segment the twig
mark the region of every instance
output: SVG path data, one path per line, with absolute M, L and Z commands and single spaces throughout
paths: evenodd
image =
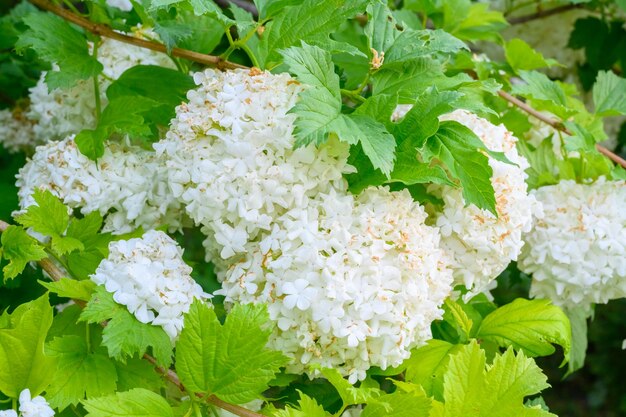
M 563 132 L 568 135 L 573 136 L 572 132 L 559 122 L 537 111 L 521 100 L 510 94 L 502 90 L 497 93 L 501 97 L 537 119 L 549 125 L 555 129 Z M 626 169 L 626 160 L 617 155 L 599 144 L 594 145 L 598 151 L 610 159 L 615 163 Z
M 576 9 L 582 6 L 578 4 L 569 4 L 545 10 L 541 10 L 534 13 L 522 16 L 516 17 L 512 17 L 508 19 L 508 23 L 512 25 L 524 23 L 537 19 L 545 18 L 546 17 Z
M 207 396 L 200 393 L 195 394 L 200 398 L 204 398 L 208 402 L 241 417 L 266 417 L 261 414 L 252 411 L 240 406 L 226 402 L 213 395 Z M 186 391 L 182 383 L 176 373 L 172 370 L 158 365 L 156 359 L 152 356 L 144 353 L 143 358 L 155 366 L 155 369 L 183 392 Z M 46 271 L 53 281 L 59 281 L 67 276 L 49 258 L 45 258 L 37 262 L 42 269 Z M 0 220 L 0 233 L 4 232 L 10 225 L 6 222 Z M 85 305 L 81 300 L 73 300 L 78 302 L 81 305 Z
M 167 49 L 165 45 L 155 42 L 137 38 L 120 33 L 103 24 L 95 23 L 66 9 L 57 6 L 46 0 L 28 0 L 33 4 L 40 8 L 51 12 L 64 19 L 81 27 L 94 34 L 159 52 L 167 53 Z M 239 64 L 224 60 L 217 56 L 208 55 L 189 50 L 178 48 L 172 48 L 171 55 L 177 57 L 187 59 L 205 65 L 222 69 L 228 69 L 247 68 Z

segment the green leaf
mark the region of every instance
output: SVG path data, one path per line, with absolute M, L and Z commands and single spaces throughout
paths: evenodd
M 528 175 L 527 183 L 530 189 L 535 189 L 544 185 L 550 185 L 559 183 L 559 179 L 553 169 L 562 164 L 553 151 L 551 140 L 545 140 L 535 149 L 525 141 L 518 141 L 517 146 L 520 153 L 523 156 L 529 161 L 530 167 L 525 171 Z
M 498 32 L 505 28 L 508 24 L 501 11 L 488 10 L 488 4 L 482 3 L 472 3 L 467 12 L 467 13 L 460 22 L 452 27 L 444 26 L 444 29 L 461 39 L 468 40 L 486 40 L 497 41 L 500 36 Z M 457 2 L 448 1 L 444 4 L 450 8 L 444 6 L 446 10 L 446 22 L 451 15 L 458 16 Z
M 80 241 L 84 244 L 88 243 L 92 238 L 98 234 L 103 222 L 103 217 L 99 212 L 95 211 L 86 215 L 80 219 L 72 219 L 66 231 L 66 236 L 71 237 Z
M 69 219 L 68 211 L 61 201 L 48 190 L 35 189 L 33 195 L 34 200 L 38 204 L 28 207 L 26 213 L 20 215 L 15 219 L 25 227 L 30 227 L 35 231 L 48 236 L 63 235 L 68 227 Z
M 388 179 L 382 172 L 375 170 L 360 148 L 351 150 L 349 163 L 357 169 L 357 173 L 346 175 L 351 191 L 357 193 L 369 186 L 375 186 L 387 183 L 401 183 L 407 185 L 432 182 L 452 186 L 456 185 L 449 180 L 447 173 L 438 165 L 431 166 L 418 158 L 418 149 L 422 147 L 427 138 L 431 136 L 437 131 L 439 124 L 438 116 L 452 110 L 454 103 L 460 95 L 455 92 L 438 92 L 434 89 L 430 89 L 422 95 L 398 124 L 391 123 L 391 115 L 396 106 L 397 101 L 391 96 L 379 95 L 368 98 L 354 113 L 368 115 L 376 117 L 379 122 L 386 123 L 388 127 L 393 133 L 397 141 L 396 158 L 393 169 Z
M 37 204 L 28 207 L 26 213 L 20 215 L 15 219 L 25 227 L 30 227 L 35 231 L 51 237 L 51 244 L 53 251 L 60 255 L 84 248 L 81 242 L 71 237 L 63 237 L 69 222 L 69 216 L 68 211 L 61 201 L 48 190 L 35 189 L 33 197 Z
M 32 261 L 37 261 L 46 258 L 47 254 L 44 249 L 35 239 L 28 235 L 26 231 L 21 227 L 11 225 L 3 232 L 0 241 L 2 245 L 1 249 L 2 257 L 10 262 L 3 268 L 3 275 L 5 280 L 14 278 L 22 272 L 27 264 Z
M 443 375 L 446 369 L 450 355 L 460 349 L 460 345 L 455 345 L 442 340 L 432 339 L 424 346 L 413 351 L 410 358 L 406 362 L 407 366 L 405 376 L 406 381 L 422 386 L 427 395 L 432 396 L 438 400 L 443 400 Z
M 260 19 L 265 19 L 273 16 L 277 14 L 284 8 L 288 6 L 296 5 L 302 1 L 300 0 L 254 0 L 258 13 Z
M 366 403 L 375 398 L 380 396 L 382 392 L 380 389 L 369 387 L 355 387 L 341 375 L 337 369 L 327 368 L 322 368 L 321 371 L 322 375 L 334 386 L 341 398 L 344 406 L 354 405 Z
M 367 7 L 368 20 L 365 29 L 365 34 L 368 39 L 368 47 L 378 52 L 386 52 L 390 46 L 394 43 L 396 38 L 401 32 L 397 29 L 395 20 L 392 15 L 390 10 L 384 3 L 376 1 L 371 4 Z
M 93 293 L 96 286 L 94 282 L 87 280 L 78 281 L 73 279 L 63 278 L 59 281 L 53 282 L 38 281 L 39 283 L 50 291 L 57 294 L 61 297 L 65 297 L 79 300 L 88 301 Z
M 148 361 L 135 357 L 127 360 L 126 363 L 115 361 L 114 366 L 115 364 L 118 379 L 117 386 L 118 391 L 126 391 L 135 388 L 145 388 L 157 392 L 165 384 L 160 375 Z
M 417 386 L 416 389 L 409 392 L 402 392 L 399 390 L 391 394 L 385 394 L 374 400 L 371 400 L 362 412 L 361 417 L 376 417 L 380 416 L 393 417 L 428 417 L 430 414 L 432 400 L 425 395 Z
M 492 170 L 488 163 L 488 157 L 477 150 L 486 150 L 484 145 L 471 130 L 456 122 L 445 121 L 440 124 L 439 130 L 427 140 L 422 154 L 426 161 L 436 159 L 442 162 L 453 176 L 459 180 L 463 190 L 463 197 L 466 204 L 474 204 L 477 208 L 485 209 L 496 215 L 494 190 L 490 180 L 492 174 Z
M 93 274 L 99 264 L 108 254 L 108 246 L 111 241 L 123 237 L 118 236 L 114 236 L 109 233 L 98 233 L 102 225 L 102 216 L 97 212 L 93 212 L 80 219 L 72 219 L 67 229 L 66 236 L 79 240 L 84 246 L 83 250 L 73 252 L 66 256 L 67 266 L 74 277 L 78 279 L 85 280 L 89 278 L 89 275 Z
M 468 50 L 467 45 L 447 32 L 439 29 L 435 30 L 405 30 L 398 34 L 393 44 L 385 52 L 385 63 L 395 63 L 413 61 L 428 57 L 433 58 L 437 58 L 441 56 L 454 55 L 463 50 Z
M 293 47 L 281 52 L 290 71 L 297 75 L 298 79 L 310 87 L 300 94 L 300 99 L 291 111 L 297 115 L 294 131 L 296 138 L 296 147 L 314 143 L 318 145 L 325 142 L 331 133 L 337 135 L 341 141 L 351 144 L 360 143 L 364 152 L 368 157 L 375 168 L 380 169 L 383 174 L 388 175 L 393 167 L 394 158 L 395 140 L 383 124 L 367 116 L 356 114 L 347 115 L 341 114 L 341 99 L 339 87 L 339 78 L 335 72 L 330 53 L 316 46 L 312 46 L 303 42 L 302 47 Z
M 500 346 L 507 347 L 511 346 L 516 349 L 521 349 L 526 354 L 532 357 L 539 356 L 546 356 L 554 353 L 555 349 L 552 344 L 558 344 L 564 349 L 564 363 L 569 361 L 570 357 L 571 337 L 571 330 L 568 318 L 561 309 L 551 304 L 549 300 L 536 300 L 516 299 L 511 303 L 499 308 L 485 317 L 477 331 L 476 338 L 495 342 Z
M 611 115 L 626 114 L 626 79 L 620 77 L 616 75 L 611 71 L 600 71 L 593 88 L 593 99 L 595 106 L 595 111 L 597 115 L 606 116 Z
M 513 94 L 519 94 L 525 97 L 531 97 L 535 99 L 551 102 L 559 106 L 566 106 L 566 95 L 560 85 L 550 79 L 544 74 L 534 71 L 519 71 L 520 76 L 527 84 L 518 84 L 513 87 Z
M 444 303 L 444 320 L 451 322 L 457 329 L 461 337 L 461 341 L 465 342 L 469 339 L 473 324 L 473 322 L 467 315 L 460 304 L 448 298 Z
M 87 417 L 111 417 L 115 416 L 134 417 L 175 417 L 172 408 L 164 398 L 154 392 L 142 388 L 138 388 L 125 392 L 119 392 L 114 395 L 81 401 L 88 413 Z
M 442 64 L 428 57 L 422 57 L 411 61 L 407 61 L 391 63 L 386 63 L 376 72 L 372 76 L 372 95 L 384 94 L 391 95 L 399 95 L 401 100 L 410 101 L 414 100 L 416 96 L 428 88 L 437 84 L 439 80 L 446 78 L 443 72 L 443 68 Z
M 84 249 L 84 245 L 78 240 L 72 237 L 62 236 L 66 231 L 70 217 L 64 204 L 49 191 L 36 189 L 33 196 L 37 205 L 33 205 L 27 208 L 26 212 L 15 219 L 25 227 L 30 227 L 35 231 L 52 238 L 50 243 L 54 252 L 59 255 L 63 255 L 78 250 Z
M 352 17 L 361 12 L 365 11 L 367 0 L 332 0 L 328 2 L 320 2 L 316 0 L 305 0 L 301 4 L 285 7 L 268 23 L 259 43 L 259 63 L 262 68 L 273 68 L 280 60 L 279 51 L 304 42 L 314 44 L 319 40 L 327 39 L 329 34 L 336 30 L 346 19 Z
M 104 153 L 104 142 L 107 140 L 108 136 L 104 130 L 94 130 L 86 129 L 78 133 L 75 137 L 75 142 L 81 153 L 94 161 L 101 157 Z
M 148 112 L 159 106 L 159 103 L 149 98 L 136 95 L 131 96 L 121 96 L 111 100 L 102 112 L 98 125 L 95 130 L 86 129 L 80 132 L 76 136 L 75 141 L 81 153 L 93 160 L 95 160 L 104 154 L 104 142 L 114 133 L 128 134 L 132 137 L 146 137 L 152 134 L 150 127 L 144 122 Z
M 461 97 L 460 93 L 452 91 L 442 92 L 438 92 L 437 89 L 429 89 L 418 98 L 416 102 L 406 114 L 399 122 L 393 131 L 394 135 L 399 138 L 402 143 L 399 147 L 403 150 L 409 150 L 414 151 L 423 146 L 428 138 L 434 135 L 439 130 L 439 116 L 451 112 L 454 108 L 455 103 Z
M 0 370 L 0 391 L 8 397 L 17 398 L 22 390 L 29 388 L 33 397 L 40 394 L 52 382 L 57 361 L 44 353 L 44 343 L 49 329 L 52 323 L 52 308 L 48 301 L 48 293 L 35 300 L 20 305 L 10 314 L 4 313 L 0 318 Z
M 329 417 L 332 415 L 325 411 L 323 407 L 316 402 L 315 399 L 309 397 L 300 391 L 298 391 L 300 397 L 298 403 L 298 409 L 290 407 L 288 407 L 282 410 L 277 410 L 272 413 L 272 417 Z
M 151 346 L 153 354 L 160 366 L 170 366 L 173 347 L 169 338 L 161 327 L 139 322 L 128 310 L 125 306 L 117 304 L 103 286 L 98 286 L 81 314 L 80 319 L 89 323 L 100 323 L 108 321 L 103 331 L 102 345 L 107 347 L 110 356 L 124 362 L 127 358 L 137 355 L 143 355 Z
M 532 70 L 557 64 L 555 60 L 550 59 L 546 60 L 542 55 L 521 39 L 515 38 L 505 44 L 505 55 L 507 61 L 514 71 L 525 70 Z
M 187 92 L 195 87 L 192 77 L 178 71 L 158 66 L 146 65 L 139 65 L 130 68 L 109 86 L 106 92 L 108 99 L 112 101 L 127 96 L 138 96 L 153 100 L 156 104 L 154 108 L 150 108 L 150 121 L 166 127 L 175 114 L 175 107 L 185 101 Z
M 185 387 L 193 392 L 201 392 L 213 394 L 225 401 L 241 404 L 253 400 L 265 390 L 281 366 L 285 365 L 287 359 L 282 353 L 264 348 L 273 329 L 268 328 L 269 316 L 265 307 L 261 305 L 235 305 L 228 315 L 223 325 L 219 322 L 213 309 L 202 302 L 196 301 L 185 316 L 184 328 L 181 332 L 176 351 L 176 369 L 181 380 Z
M 301 82 L 310 85 L 300 95 L 300 99 L 291 111 L 297 115 L 294 130 L 296 138 L 296 146 L 305 146 L 311 143 L 320 144 L 325 142 L 328 136 L 330 123 L 340 115 L 341 109 L 341 99 L 339 85 L 339 78 L 334 71 L 330 53 L 320 48 L 303 43 L 301 47 L 294 47 L 281 51 L 285 63 L 291 72 L 295 74 Z
M 384 175 L 388 177 L 394 166 L 396 141 L 393 135 L 389 133 L 383 124 L 369 117 L 356 114 L 349 115 L 341 115 L 331 124 L 332 128 L 341 140 L 352 144 L 359 143 L 362 147 L 364 154 L 368 157 L 374 168 L 379 169 Z
M 51 14 L 43 13 L 32 13 L 23 18 L 24 23 L 31 29 L 21 34 L 16 45 L 17 50 L 33 49 L 41 59 L 51 64 L 56 63 L 59 67 L 60 71 L 49 71 L 46 76 L 46 81 L 50 89 L 59 88 L 71 88 L 77 80 L 84 79 L 97 75 L 103 70 L 102 64 L 89 54 L 86 38 L 66 21 Z
M 485 353 L 476 342 L 472 341 L 469 345 L 463 345 L 458 352 L 450 357 L 448 367 L 444 375 L 444 395 L 445 401 L 442 415 L 448 417 L 495 417 L 528 416 L 545 417 L 554 415 L 535 407 L 525 407 L 524 402 L 524 397 L 535 394 L 548 387 L 547 379 L 531 358 L 526 358 L 522 352 L 516 355 L 512 349 L 507 350 L 503 355 L 497 355 L 491 366 L 486 367 Z
M 76 405 L 85 398 L 98 397 L 115 392 L 117 385 L 117 373 L 113 363 L 106 354 L 101 352 L 90 353 L 84 337 L 70 335 L 56 338 L 47 347 L 50 354 L 58 360 L 58 366 L 54 380 L 46 392 L 46 398 L 52 407 L 62 409 L 70 405 Z

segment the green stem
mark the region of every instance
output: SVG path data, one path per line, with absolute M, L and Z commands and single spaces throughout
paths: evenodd
M 203 417 L 199 406 L 197 402 L 195 401 L 194 400 L 192 404 L 195 414 L 196 417 Z
M 242 46 L 241 44 L 241 49 L 245 52 L 251 61 L 253 66 L 258 68 L 260 67 L 257 59 L 253 52 L 248 45 L 244 44 Z
M 96 122 L 98 123 L 100 119 L 101 113 L 101 104 L 100 89 L 98 80 L 98 76 L 97 74 L 93 76 L 93 81 L 95 97 L 96 115 Z M 97 60 L 98 43 L 94 41 L 93 56 Z
M 371 75 L 371 71 L 366 74 L 366 76 L 362 83 L 356 88 L 358 89 L 353 90 L 354 93 L 360 95 L 365 88 L 369 83 Z
M 228 58 L 237 47 L 237 45 L 235 41 L 234 41 L 230 32 L 230 25 L 226 30 L 225 32 L 229 43 L 229 46 L 224 53 L 222 53 L 219 57 L 225 60 L 228 60 Z
M 65 269 L 64 273 L 65 272 L 69 274 L 69 268 L 67 264 L 61 256 L 57 256 L 55 252 L 52 249 L 50 244 L 41 243 L 44 248 L 44 249 L 48 255 L 49 258 L 53 259 L 59 263 Z
M 90 324 L 88 323 L 86 323 L 85 330 L 86 328 L 85 332 L 87 351 L 89 353 L 91 353 L 91 349 L 90 330 Z
M 351 99 L 360 103 L 361 103 L 365 102 L 365 98 L 358 94 L 354 92 L 349 90 L 341 89 L 340 91 L 342 95 L 343 95 Z
M 16 411 L 18 411 L 17 402 L 17 398 L 12 398 L 12 409 Z

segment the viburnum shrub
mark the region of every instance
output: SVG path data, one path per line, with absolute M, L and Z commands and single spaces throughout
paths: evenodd
M 599 57 L 585 34 L 597 29 L 601 36 L 626 37 L 615 24 L 626 16 L 623 2 L 596 1 L 583 8 L 579 2 L 515 2 L 335 0 L 275 0 L 235 1 L 187 0 L 33 0 L 17 4 L 0 18 L 2 101 L 0 143 L 17 161 L 1 213 L 13 213 L 0 221 L 3 290 L 19 296 L 0 299 L 0 416 L 263 416 L 290 417 L 356 416 L 467 417 L 553 416 L 540 394 L 551 385 L 534 358 L 556 354 L 569 375 L 584 366 L 587 322 L 596 305 L 626 296 L 626 162 L 612 151 L 621 144 L 617 127 L 626 113 L 626 81 L 620 77 L 623 56 Z M 524 272 L 530 292 L 502 303 L 491 294 L 507 274 Z

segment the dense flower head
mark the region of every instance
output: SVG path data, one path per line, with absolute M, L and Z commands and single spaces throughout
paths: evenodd
M 391 192 L 386 189 L 370 189 L 357 197 L 349 194 L 342 174 L 354 170 L 347 164 L 348 146 L 332 140 L 321 147 L 308 146 L 294 149 L 294 116 L 289 113 L 303 87 L 287 74 L 274 75 L 253 69 L 224 72 L 209 70 L 194 75 L 198 88 L 188 93 L 189 102 L 179 106 L 166 138 L 154 146 L 166 159 L 171 189 L 207 237 L 204 243 L 208 259 L 214 263 L 227 303 L 267 303 L 271 319 L 278 324 L 269 344 L 293 357 L 289 371 L 315 373 L 313 365 L 336 367 L 353 382 L 365 378 L 365 371 L 372 366 L 386 367 L 399 364 L 409 356 L 410 349 L 431 337 L 429 324 L 443 314 L 439 307 L 451 290 L 452 277 L 444 253 L 440 248 L 437 228 L 425 225 L 426 211 L 405 192 Z
M 103 156 L 95 162 L 80 153 L 72 135 L 66 139 L 37 147 L 34 156 L 19 171 L 16 184 L 19 188 L 18 194 L 21 211 L 35 203 L 32 195 L 35 189 L 48 190 L 61 199 L 69 208 L 80 208 L 83 214 L 97 211 L 104 215 L 109 212 L 104 229 L 116 233 L 124 233 L 141 226 L 147 229 L 153 228 L 166 224 L 173 228 L 180 227 L 182 213 L 178 203 L 169 192 L 162 164 L 154 153 L 135 147 L 112 143 L 107 145 Z
M 305 204 L 306 198 L 342 185 L 342 173 L 350 170 L 346 162 L 349 148 L 343 144 L 334 143 L 317 149 L 313 146 L 294 149 L 293 126 L 294 116 L 287 113 L 296 101 L 301 86 L 287 74 L 274 75 L 256 70 L 241 70 L 221 72 L 210 69 L 194 75 L 198 88 L 188 92 L 188 102 L 178 107 L 166 138 L 153 147 L 166 158 L 170 187 L 184 205 L 190 217 L 205 228 L 222 247 L 222 257 L 227 258 L 244 251 L 244 243 L 253 239 L 261 230 L 270 231 L 272 220 L 295 206 Z
M 151 230 L 147 232 L 140 238 L 116 241 L 109 244 L 109 255 L 100 264 L 91 278 L 96 284 L 102 285 L 110 292 L 117 303 L 125 305 L 132 314 L 141 322 L 162 326 L 171 339 L 176 339 L 183 326 L 183 314 L 188 312 L 194 299 L 204 300 L 210 297 L 190 276 L 192 269 L 182 260 L 182 250 L 173 239 L 163 232 Z
M 466 206 L 461 189 L 436 185 L 430 186 L 428 190 L 444 201 L 443 209 L 435 214 L 436 224 L 440 229 L 442 237 L 442 245 L 450 254 L 453 260 L 455 283 L 464 285 L 472 293 L 482 292 L 503 271 L 510 262 L 517 259 L 523 245 L 522 233 L 529 231 L 533 224 L 533 215 L 539 208 L 534 197 L 528 195 L 525 169 L 529 167 L 527 160 L 517 152 L 515 145 L 517 139 L 502 125 L 497 126 L 467 111 L 457 110 L 440 118 L 444 120 L 457 121 L 472 130 L 482 141 L 490 151 L 503 152 L 511 164 L 499 161 L 489 156 L 489 164 L 493 171 L 491 182 L 495 192 L 497 217 L 489 211 L 480 209 L 473 205 Z
M 518 265 L 521 270 L 532 275 L 531 296 L 551 299 L 556 304 L 567 307 L 583 307 L 589 310 L 592 303 L 605 303 L 612 299 L 626 297 L 626 259 L 624 255 L 626 246 L 626 185 L 624 181 L 611 182 L 601 178 L 592 184 L 578 184 L 570 180 L 563 180 L 557 184 L 539 188 L 532 192 L 543 205 L 543 215 L 532 230 L 523 237 L 526 243 Z
M 223 286 L 220 293 L 226 296 L 226 302 L 267 302 L 270 316 L 278 326 L 269 345 L 294 357 L 295 361 L 287 368 L 291 372 L 311 371 L 311 364 L 337 368 L 353 382 L 365 378 L 365 371 L 372 366 L 386 367 L 398 365 L 410 355 L 410 349 L 431 338 L 430 324 L 443 314 L 439 307 L 451 291 L 452 276 L 444 253 L 439 247 L 438 229 L 425 225 L 426 215 L 423 207 L 413 201 L 408 191 L 391 192 L 384 188 L 369 188 L 357 197 L 335 190 L 319 195 L 305 206 L 295 207 L 273 221 L 271 231 L 262 233 L 258 239 L 245 245 L 246 253 L 229 262 L 222 260 L 210 238 L 206 242 Z
M 96 123 L 96 104 L 94 83 L 92 79 L 80 80 L 72 87 L 68 89 L 57 88 L 50 91 L 45 81 L 47 72 L 43 72 L 37 84 L 30 89 L 30 106 L 24 115 L 32 122 L 34 135 L 32 139 L 31 147 L 44 143 L 50 140 L 59 140 L 70 134 L 75 134 L 84 129 L 94 128 Z M 103 72 L 98 77 L 99 90 L 102 107 L 107 104 L 106 90 L 113 80 L 117 79 L 126 70 L 136 65 L 156 65 L 171 68 L 175 68 L 174 64 L 167 55 L 107 38 L 103 38 L 98 48 L 97 60 L 103 65 Z M 138 28 L 132 35 L 142 39 L 154 36 L 150 30 Z M 58 67 L 54 65 L 52 71 L 59 71 Z

